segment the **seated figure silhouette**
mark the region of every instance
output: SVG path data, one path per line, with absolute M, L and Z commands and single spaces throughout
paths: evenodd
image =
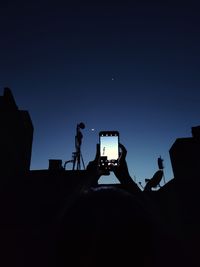
M 94 161 L 90 162 L 87 168 L 89 175 L 88 182 L 86 186 L 87 190 L 84 190 L 66 211 L 63 215 L 57 230 L 56 241 L 56 253 L 53 261 L 56 266 L 79 266 L 83 267 L 98 266 L 133 266 L 155 266 L 154 244 L 155 230 L 155 216 L 152 214 L 148 204 L 141 198 L 137 196 L 141 194 L 140 190 L 130 177 L 125 159 L 126 155 L 126 150 L 124 146 L 120 145 L 123 154 L 118 168 L 113 171 L 122 184 L 129 184 L 132 190 L 128 191 L 114 187 L 101 186 L 89 188 L 89 184 L 95 184 L 102 175 L 98 168 L 98 157 L 99 153 L 97 145 L 97 154 Z
M 112 188 L 101 188 L 92 189 L 80 198 L 66 214 L 59 229 L 59 235 L 56 246 L 56 266 L 80 266 L 84 267 L 97 266 L 130 266 L 130 261 L 135 266 L 153 266 L 154 259 L 152 242 L 153 228 L 150 216 L 148 216 L 148 212 L 134 196 L 120 189 Z

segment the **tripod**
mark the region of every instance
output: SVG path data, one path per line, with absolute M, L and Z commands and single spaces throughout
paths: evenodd
M 81 151 L 81 147 L 82 141 L 83 136 L 81 132 L 81 129 L 84 129 L 85 127 L 84 123 L 80 122 L 82 123 L 77 124 L 76 129 L 75 143 L 75 147 L 76 151 L 72 153 L 72 160 L 65 161 L 64 166 L 64 170 L 68 163 L 73 163 L 72 171 L 73 170 L 81 170 L 81 162 L 84 170 L 85 170 L 85 166 L 83 158 Z
M 67 163 L 71 162 L 73 165 L 72 170 L 81 170 L 81 162 L 83 166 L 83 169 L 85 169 L 85 166 L 83 158 L 81 151 L 81 147 L 82 141 L 83 136 L 81 132 L 81 129 L 84 129 L 85 127 L 84 123 L 80 122 L 82 123 L 77 124 L 76 130 L 75 143 L 75 147 L 76 151 L 72 153 L 72 160 L 69 160 L 65 162 L 64 167 L 65 168 Z
M 75 143 L 76 152 L 73 152 L 73 169 L 74 171 L 76 166 L 76 170 L 81 170 L 81 161 L 84 169 L 85 169 L 85 166 L 81 151 L 81 147 L 83 135 L 82 134 L 81 129 L 84 129 L 85 127 L 84 123 L 79 123 L 81 124 L 77 124 L 76 130 Z

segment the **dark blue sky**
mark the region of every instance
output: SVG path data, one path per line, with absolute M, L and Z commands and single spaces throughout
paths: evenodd
M 48 168 L 48 158 L 59 158 L 64 161 L 71 158 L 71 154 L 74 149 L 74 138 L 76 124 L 82 121 L 86 124 L 82 148 L 83 157 L 86 164 L 93 159 L 98 138 L 98 132 L 102 130 L 119 130 L 121 142 L 126 146 L 128 151 L 127 160 L 131 175 L 144 184 L 144 179 L 152 176 L 157 169 L 157 158 L 160 154 L 164 159 L 166 181 L 173 177 L 168 151 L 176 138 L 191 136 L 191 127 L 200 124 L 200 80 L 199 76 L 200 64 L 200 33 L 199 12 L 197 7 L 191 3 L 180 3 L 165 1 L 122 1 L 114 3 L 110 1 L 70 1 L 12 1 L 7 1 L 0 5 L 0 86 L 3 94 L 3 87 L 10 87 L 20 108 L 29 110 L 35 128 L 31 169 Z M 112 177 L 105 177 L 105 181 L 111 182 Z

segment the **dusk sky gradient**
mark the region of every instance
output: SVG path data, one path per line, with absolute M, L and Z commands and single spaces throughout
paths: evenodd
M 29 111 L 34 127 L 34 137 L 32 155 L 31 169 L 48 169 L 48 159 L 56 159 L 69 160 L 74 150 L 74 140 L 77 123 L 84 122 L 87 127 L 82 131 L 83 135 L 82 153 L 85 164 L 94 159 L 99 130 L 116 130 L 120 132 L 120 141 L 128 149 L 127 161 L 131 177 L 145 184 L 144 179 L 152 177 L 157 170 L 157 158 L 161 155 L 164 160 L 166 182 L 173 178 L 169 154 L 169 149 L 177 137 L 191 137 L 191 127 L 200 125 L 200 20 L 200 9 L 191 2 L 149 1 L 34 1 L 30 1 L 6 1 L 0 5 L 0 86 L 2 96 L 4 87 L 11 88 L 18 107 Z M 102 178 L 104 182 L 116 182 L 112 176 Z M 69 169 L 73 166 L 67 165 Z

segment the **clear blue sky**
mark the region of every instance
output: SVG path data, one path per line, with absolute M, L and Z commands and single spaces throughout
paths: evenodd
M 120 140 L 126 147 L 128 151 L 127 160 L 131 176 L 144 184 L 144 179 L 152 177 L 157 168 L 157 159 L 160 155 L 164 158 L 165 172 L 165 177 L 168 182 L 173 176 L 168 151 L 176 138 L 191 136 L 191 126 L 200 125 L 200 80 L 199 75 L 200 63 L 200 27 L 198 9 L 191 3 L 183 4 L 166 1 L 122 1 L 114 3 L 110 1 L 94 1 L 90 2 L 80 1 L 39 1 L 7 1 L 0 4 L 0 85 L 2 92 L 5 86 L 10 87 L 20 108 L 29 110 L 34 126 L 34 136 L 31 169 L 46 169 L 48 165 L 48 159 L 58 158 L 64 161 L 70 159 L 74 148 L 74 140 L 76 124 L 83 121 L 87 127 L 83 130 L 83 139 L 82 152 L 85 164 L 94 158 L 99 130 L 118 130 L 120 134 Z M 102 178 L 107 182 L 114 181 L 112 176 Z

